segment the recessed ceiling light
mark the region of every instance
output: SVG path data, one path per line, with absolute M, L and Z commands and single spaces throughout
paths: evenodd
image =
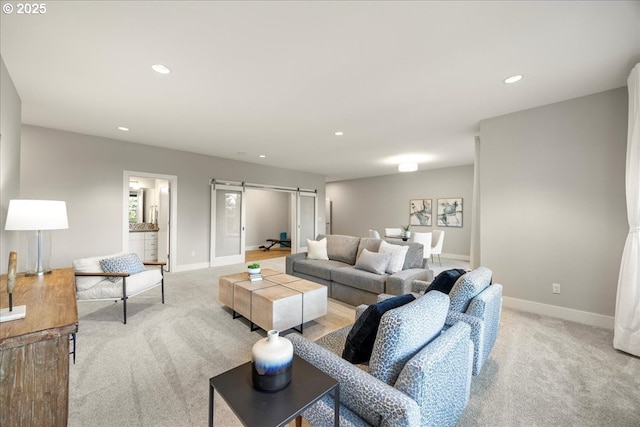
M 122 126 L 118 126 L 117 129 L 121 131 L 125 131 L 126 132 L 130 130 L 129 128 Z
M 258 156 L 261 158 L 266 158 L 266 155 L 262 154 Z
M 504 80 L 504 83 L 509 84 L 515 83 L 521 80 L 524 77 L 521 75 L 514 75 L 509 77 Z
M 335 134 L 335 136 L 342 136 L 345 134 L 341 131 L 337 131 L 333 134 Z
M 171 73 L 171 70 L 167 67 L 164 65 L 160 64 L 156 64 L 152 66 L 152 68 L 153 70 L 160 74 L 167 74 Z
M 418 164 L 416 163 L 400 163 L 398 166 L 398 170 L 401 172 L 412 172 L 418 170 Z

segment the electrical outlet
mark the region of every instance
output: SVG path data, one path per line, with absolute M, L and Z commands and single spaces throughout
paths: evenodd
M 560 294 L 561 292 L 561 288 L 560 284 L 554 283 L 552 285 L 552 292 L 555 294 Z
M 191 252 L 191 257 L 195 257 L 196 256 L 196 252 L 194 251 Z

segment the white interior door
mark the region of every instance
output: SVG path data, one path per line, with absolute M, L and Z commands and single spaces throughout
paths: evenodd
M 296 221 L 295 227 L 293 227 L 294 233 L 292 237 L 292 253 L 303 252 L 307 251 L 307 239 L 314 240 L 317 234 L 317 196 L 315 192 L 308 192 L 300 191 L 296 194 L 295 213 L 294 217 Z
M 245 208 L 243 199 L 244 195 L 244 188 L 240 185 L 230 185 L 212 184 L 211 206 L 211 237 L 210 262 L 211 266 L 216 266 L 243 263 L 245 259 Z

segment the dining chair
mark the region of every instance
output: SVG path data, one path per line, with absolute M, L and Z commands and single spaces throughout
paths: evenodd
M 433 255 L 438 255 L 439 264 L 442 265 L 441 263 L 440 256 L 442 252 L 444 237 L 444 230 L 434 230 L 433 233 L 432 240 L 431 255 L 433 259 Z
M 411 240 L 416 243 L 421 243 L 423 246 L 423 260 L 424 258 L 423 267 L 428 269 L 428 260 L 431 255 L 432 243 L 432 232 L 413 232 Z
M 385 228 L 385 237 L 399 237 L 404 235 L 404 234 L 401 228 Z

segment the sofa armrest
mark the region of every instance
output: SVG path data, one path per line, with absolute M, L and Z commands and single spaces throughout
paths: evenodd
M 465 323 L 460 322 L 445 331 L 430 343 L 406 363 L 395 384 L 396 388 L 402 391 L 414 399 L 422 409 L 422 421 L 420 425 L 439 426 L 450 426 L 455 424 L 463 412 L 469 400 L 472 375 L 473 345 L 470 339 L 470 327 Z
M 371 424 L 377 425 L 404 426 L 420 426 L 420 410 L 416 402 L 404 393 L 379 380 L 333 353 L 317 344 L 308 340 L 302 336 L 294 333 L 286 336 L 293 344 L 295 353 L 327 374 L 339 381 L 340 385 L 340 402 Z
M 387 277 L 385 285 L 385 293 L 393 295 L 402 295 L 412 292 L 411 285 L 414 280 L 418 280 L 431 281 L 433 278 L 433 271 L 429 269 L 423 269 L 413 268 L 400 271 Z
M 294 272 L 293 267 L 294 261 L 306 259 L 307 253 L 305 252 L 301 252 L 299 253 L 289 255 L 285 258 L 286 268 L 286 274 L 293 275 Z

